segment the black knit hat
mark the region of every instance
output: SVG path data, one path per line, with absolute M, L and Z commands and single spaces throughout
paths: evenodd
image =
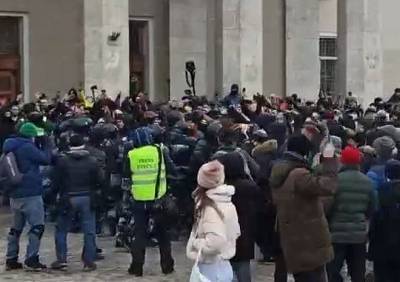
M 296 135 L 291 137 L 290 137 L 288 141 L 287 148 L 288 151 L 295 152 L 303 156 L 304 156 L 308 155 L 312 148 L 312 145 L 310 141 L 303 135 Z

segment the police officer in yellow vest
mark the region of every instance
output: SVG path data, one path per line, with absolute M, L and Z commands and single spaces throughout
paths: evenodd
M 146 127 L 142 127 L 135 130 L 133 136 L 134 149 L 128 152 L 128 159 L 129 171 L 132 183 L 131 192 L 135 203 L 133 212 L 135 223 L 135 239 L 131 248 L 132 261 L 129 269 L 129 273 L 139 277 L 143 275 L 143 267 L 145 259 L 145 251 L 148 239 L 148 229 L 150 217 L 154 220 L 154 235 L 159 244 L 161 261 L 161 269 L 164 274 L 171 274 L 174 270 L 174 261 L 171 254 L 171 242 L 167 230 L 165 214 L 160 208 L 160 204 L 167 191 L 167 173 L 169 169 L 174 170 L 174 166 L 169 156 L 167 149 L 161 144 L 154 144 L 150 129 Z

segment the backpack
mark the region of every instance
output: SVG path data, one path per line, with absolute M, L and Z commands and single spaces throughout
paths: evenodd
M 0 176 L 1 182 L 5 182 L 9 185 L 14 186 L 18 185 L 22 182 L 23 176 L 18 167 L 16 158 L 14 153 L 12 152 L 8 152 L 10 153 L 3 154 L 0 158 Z

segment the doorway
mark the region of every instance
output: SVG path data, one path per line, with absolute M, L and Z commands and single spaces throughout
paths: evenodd
M 129 23 L 129 39 L 130 61 L 130 95 L 133 96 L 140 92 L 148 93 L 152 96 L 153 84 L 153 56 L 152 23 L 151 19 L 145 18 L 132 18 Z
M 6 103 L 14 100 L 21 91 L 21 45 L 21 26 L 22 18 L 10 16 L 0 16 L 0 104 L 4 105 Z

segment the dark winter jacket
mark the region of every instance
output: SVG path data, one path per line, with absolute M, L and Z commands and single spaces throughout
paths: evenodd
M 105 179 L 106 173 L 106 153 L 103 151 L 99 149 L 94 146 L 89 145 L 85 145 L 85 150 L 87 150 L 92 157 L 96 160 L 100 170 L 101 171 L 102 179 Z
M 0 146 L 1 150 L 2 150 L 5 140 L 15 134 L 15 122 L 8 118 L 3 117 L 1 118 L 0 119 Z M 0 113 L 0 114 L 4 114 L 5 113 Z
M 278 141 L 278 146 L 279 147 L 283 146 L 287 138 L 287 128 L 285 123 L 276 121 L 270 124 L 267 129 L 267 132 L 270 137 Z
M 271 189 L 269 184 L 269 180 L 271 173 L 273 163 L 277 157 L 277 150 L 278 145 L 276 140 L 270 140 L 258 145 L 253 149 L 252 154 L 253 157 L 260 167 L 259 173 L 257 179 L 257 183 L 262 190 L 264 203 L 264 207 L 263 212 L 269 216 L 273 216 L 276 214 L 276 210 L 273 204 L 272 198 L 272 194 Z
M 327 123 L 327 125 L 329 132 L 330 135 L 338 136 L 342 140 L 342 144 L 346 144 L 347 140 L 347 134 L 343 127 L 335 120 L 328 120 Z
M 229 153 L 238 152 L 246 162 L 245 171 L 253 180 L 256 180 L 258 176 L 260 168 L 256 161 L 244 150 L 236 146 L 221 146 L 214 155 L 213 155 L 211 159 L 217 159 L 223 155 Z
M 332 208 L 328 216 L 329 217 L 330 229 L 333 243 L 359 244 L 367 242 L 367 219 L 376 207 L 376 198 L 371 180 L 367 176 L 363 174 L 356 168 L 344 167 L 338 175 L 338 187 Z
M 267 186 L 273 163 L 277 156 L 278 145 L 276 140 L 269 140 L 258 145 L 254 148 L 252 152 L 252 156 L 258 164 L 260 168 L 258 178 L 258 183 Z
M 202 165 L 209 161 L 216 149 L 215 146 L 210 145 L 209 142 L 208 143 L 206 139 L 202 139 L 197 142 L 197 143 L 190 158 L 187 174 L 187 183 L 190 183 L 191 185 L 190 189 L 194 189 L 196 185 L 197 181 L 197 175 L 198 171 Z
M 262 203 L 262 195 L 259 188 L 254 181 L 250 180 L 244 170 L 244 160 L 237 151 L 221 156 L 219 159 L 224 166 L 225 170 L 225 181 L 226 183 L 235 187 L 235 193 L 232 199 L 232 201 L 236 208 L 238 216 L 241 233 L 240 237 L 236 240 L 236 254 L 232 261 L 244 261 L 254 259 L 254 246 L 256 238 L 257 224 L 257 215 Z
M 369 238 L 370 242 L 369 247 L 369 259 L 375 262 L 392 263 L 400 264 L 400 181 L 396 180 L 385 184 L 378 192 L 379 194 L 379 208 L 373 215 L 371 219 L 370 225 Z
M 272 169 L 270 183 L 272 190 L 274 202 L 277 208 L 277 221 L 282 250 L 286 261 L 288 272 L 295 273 L 310 271 L 324 265 L 332 260 L 334 256 L 328 225 L 320 197 L 333 195 L 336 188 L 336 176 L 334 171 L 323 170 L 323 176 L 313 176 L 309 169 L 304 158 L 293 152 L 286 152 L 282 160 L 276 162 Z
M 186 125 L 180 122 L 170 129 L 167 134 L 166 139 L 166 143 L 170 149 L 170 154 L 173 161 L 178 165 L 183 166 L 187 166 L 190 160 L 190 157 L 195 146 L 197 141 L 196 138 L 191 137 L 185 134 L 185 130 L 187 130 Z
M 41 150 L 36 147 L 32 140 L 20 137 L 10 138 L 6 140 L 3 146 L 3 153 L 14 152 L 20 172 L 24 174 L 22 183 L 16 187 L 11 189 L 10 194 L 10 198 L 21 198 L 35 196 L 41 196 L 43 192 L 42 178 L 39 167 L 42 166 L 49 165 L 51 161 L 51 150 L 49 149 Z
M 94 191 L 99 189 L 101 184 L 105 179 L 102 179 L 100 167 L 95 158 L 86 150 L 82 148 L 83 149 L 73 149 L 63 154 L 58 161 L 56 167 L 56 183 L 59 190 L 60 194 L 68 194 L 72 195 L 81 194 L 89 194 L 90 191 Z
M 239 94 L 232 94 L 232 93 L 228 95 L 223 99 L 223 105 L 227 107 L 231 107 L 236 108 L 240 107 L 241 102 L 242 98 Z
M 94 157 L 90 155 L 90 153 L 83 148 L 81 149 L 73 149 L 63 154 L 58 161 L 55 168 L 55 187 L 61 198 L 65 198 L 77 196 L 90 196 L 92 201 L 91 203 L 94 208 L 96 197 L 100 195 L 102 186 L 104 181 L 99 164 Z
M 232 198 L 232 201 L 236 208 L 240 226 L 241 234 L 236 243 L 236 254 L 232 261 L 244 261 L 254 259 L 254 246 L 256 238 L 257 224 L 257 218 L 259 203 L 262 198 L 262 195 L 259 188 L 254 181 L 244 178 L 226 182 L 235 187 L 235 194 Z M 261 221 L 259 224 L 263 224 Z

